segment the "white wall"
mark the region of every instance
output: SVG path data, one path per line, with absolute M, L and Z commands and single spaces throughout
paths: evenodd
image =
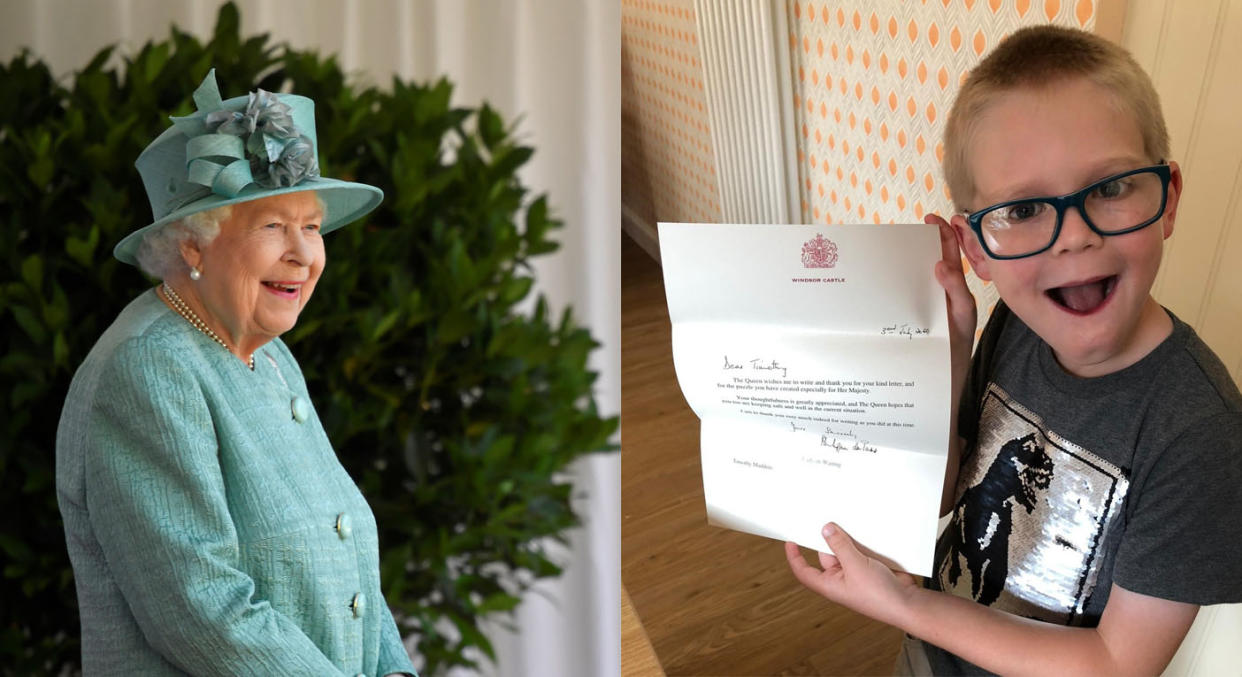
M 1242 61 L 1242 0 L 1196 0 L 1190 3 L 1167 0 L 1134 0 L 1126 4 L 1123 43 L 1150 74 L 1161 99 L 1170 133 L 1172 157 L 1183 169 L 1185 187 L 1174 234 L 1166 245 L 1162 269 L 1153 290 L 1156 298 L 1193 327 L 1225 363 L 1236 381 L 1242 381 L 1242 248 L 1242 91 L 1239 87 L 1238 68 Z

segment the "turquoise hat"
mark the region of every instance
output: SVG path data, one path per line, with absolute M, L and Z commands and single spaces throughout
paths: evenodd
M 136 254 L 144 235 L 191 214 L 218 207 L 288 193 L 314 190 L 325 205 L 325 218 L 320 231 L 326 233 L 354 221 L 376 208 L 383 199 L 383 192 L 375 186 L 320 177 L 313 100 L 297 95 L 259 91 L 222 101 L 213 69 L 193 94 L 198 111 L 186 117 L 172 117 L 173 126 L 156 138 L 140 155 L 135 164 L 141 176 L 151 206 L 154 222 L 126 236 L 114 249 L 114 255 L 123 262 L 136 266 Z

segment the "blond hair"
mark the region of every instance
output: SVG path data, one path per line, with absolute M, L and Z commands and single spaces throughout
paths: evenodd
M 1157 93 L 1148 76 L 1126 50 L 1100 37 L 1084 31 L 1049 25 L 1022 28 L 1004 40 L 972 70 L 959 91 L 946 122 L 944 167 L 945 180 L 958 210 L 978 209 L 980 205 L 966 206 L 974 198 L 975 186 L 968 165 L 968 151 L 974 125 L 988 106 L 1005 93 L 1023 87 L 1047 87 L 1069 78 L 1084 77 L 1112 94 L 1112 101 L 1100 102 L 1116 106 L 1121 113 L 1129 113 L 1138 124 L 1145 153 L 1154 162 L 1168 158 L 1168 134 Z

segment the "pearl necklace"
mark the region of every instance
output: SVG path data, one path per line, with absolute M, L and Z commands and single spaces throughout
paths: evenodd
M 175 310 L 194 327 L 212 339 L 231 353 L 228 345 L 195 314 L 176 293 L 176 292 L 165 283 L 161 285 L 165 296 L 172 304 Z M 250 354 L 248 362 L 249 369 L 254 370 L 254 355 Z

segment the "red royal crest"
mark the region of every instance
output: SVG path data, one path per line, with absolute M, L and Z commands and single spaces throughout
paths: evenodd
M 832 268 L 838 260 L 837 244 L 825 238 L 821 234 L 817 234 L 816 238 L 808 241 L 802 247 L 802 262 L 805 268 Z

